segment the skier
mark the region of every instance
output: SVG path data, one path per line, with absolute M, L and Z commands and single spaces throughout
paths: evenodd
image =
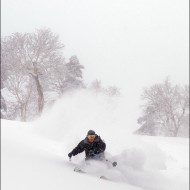
M 106 144 L 105 143 L 93 130 L 89 130 L 85 139 L 82 140 L 68 155 L 69 158 L 85 151 L 86 156 L 85 160 L 92 159 L 104 159 L 104 152 L 106 148 Z

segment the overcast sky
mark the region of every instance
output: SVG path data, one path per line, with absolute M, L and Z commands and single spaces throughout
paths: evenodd
M 81 64 L 85 66 L 84 75 L 84 79 L 86 83 L 90 83 L 93 79 L 98 79 L 102 81 L 103 85 L 116 85 L 126 92 L 139 96 L 139 94 L 143 88 L 157 82 L 161 82 L 169 75 L 173 83 L 188 84 L 189 78 L 189 0 L 2 0 L 1 3 L 1 31 L 3 37 L 15 32 L 32 32 L 37 28 L 46 27 L 50 28 L 53 32 L 59 34 L 62 42 L 65 44 L 64 54 L 67 59 L 72 55 L 77 55 Z

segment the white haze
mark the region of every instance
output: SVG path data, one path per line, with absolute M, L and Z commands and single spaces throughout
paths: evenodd
M 15 189 L 24 190 L 39 190 L 43 189 L 50 190 L 54 189 L 59 190 L 65 189 L 70 190 L 82 188 L 84 190 L 89 189 L 93 190 L 98 189 L 111 189 L 148 190 L 166 190 L 170 189 L 175 190 L 189 190 L 188 180 L 189 174 L 189 158 L 188 154 L 189 142 L 189 138 L 174 138 L 141 136 L 132 134 L 134 127 L 132 118 L 135 114 L 124 105 L 122 99 L 111 99 L 103 95 L 85 91 L 74 92 L 63 97 L 50 109 L 43 113 L 42 117 L 34 122 L 28 123 L 21 123 L 13 121 L 2 120 L 2 190 L 9 190 Z M 84 153 L 78 155 L 72 158 L 70 163 L 67 154 L 86 136 L 88 129 L 92 129 L 104 139 L 107 145 L 106 152 L 106 157 L 111 160 L 118 162 L 118 166 L 113 168 L 106 164 L 97 162 L 91 162 L 91 165 L 84 167 L 88 174 L 80 174 L 73 172 L 74 165 L 82 165 L 84 158 Z M 112 181 L 106 181 L 98 179 L 100 175 L 104 175 Z
M 166 76 L 170 76 L 173 82 L 183 84 L 188 84 L 189 66 L 189 0 L 135 0 L 131 1 L 127 0 L 71 0 L 2 0 L 2 36 L 9 35 L 14 32 L 33 32 L 35 28 L 48 27 L 54 32 L 60 35 L 61 40 L 65 45 L 64 54 L 68 60 L 71 55 L 76 54 L 80 60 L 81 64 L 85 66 L 84 75 L 84 79 L 87 84 L 98 77 L 105 85 L 117 85 L 129 96 L 136 96 L 137 101 L 143 87 L 157 82 L 161 82 Z
M 84 90 L 79 90 L 69 93 L 65 95 L 57 101 L 53 107 L 49 108 L 44 113 L 43 117 L 36 121 L 38 126 L 42 126 L 40 127 L 42 135 L 46 135 L 45 134 L 53 139 L 61 139 L 72 131 L 74 139 L 77 136 L 81 138 L 83 137 L 87 130 L 91 128 L 97 131 L 102 133 L 102 129 L 106 128 L 109 130 L 104 130 L 103 135 L 104 136 L 111 140 L 116 139 L 123 135 L 123 131 L 127 131 L 127 135 L 131 134 L 139 127 L 137 124 L 137 113 L 129 109 L 133 104 L 129 98 L 128 102 L 125 98 L 119 97 L 110 97 L 104 94 L 100 93 L 96 93 L 86 89 Z M 110 139 L 110 131 L 114 131 L 115 136 Z

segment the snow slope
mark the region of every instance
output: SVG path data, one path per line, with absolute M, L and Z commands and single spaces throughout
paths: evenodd
M 57 102 L 54 106 L 39 119 L 36 122 L 24 123 L 13 121 L 1 120 L 1 175 L 2 173 L 1 186 L 1 190 L 40 190 L 44 189 L 49 190 L 59 190 L 88 189 L 95 190 L 99 189 L 142 190 L 189 190 L 189 139 L 185 138 L 177 138 L 155 137 L 132 135 L 131 130 L 127 125 L 130 125 L 130 120 L 126 120 L 126 115 L 133 115 L 125 110 L 118 101 L 109 100 L 104 97 L 96 97 L 82 93 L 81 94 L 65 97 Z M 96 162 L 91 162 L 91 164 L 84 167 L 88 174 L 80 174 L 72 171 L 75 165 L 82 165 L 84 156 L 83 153 L 72 158 L 70 163 L 67 155 L 85 136 L 88 129 L 93 129 L 105 140 L 107 145 L 106 153 L 107 159 L 118 161 L 118 165 L 115 169 L 108 164 Z M 108 181 L 99 179 L 99 175 L 106 175 L 110 180 Z

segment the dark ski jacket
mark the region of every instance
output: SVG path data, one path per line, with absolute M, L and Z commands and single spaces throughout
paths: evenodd
M 105 151 L 106 147 L 106 145 L 104 141 L 99 137 L 101 136 L 96 135 L 94 141 L 91 143 L 89 142 L 87 137 L 78 144 L 76 148 L 73 149 L 72 154 L 74 156 L 84 151 L 85 151 L 86 157 L 87 158 L 92 156 L 92 153 L 97 154 L 99 154 Z

